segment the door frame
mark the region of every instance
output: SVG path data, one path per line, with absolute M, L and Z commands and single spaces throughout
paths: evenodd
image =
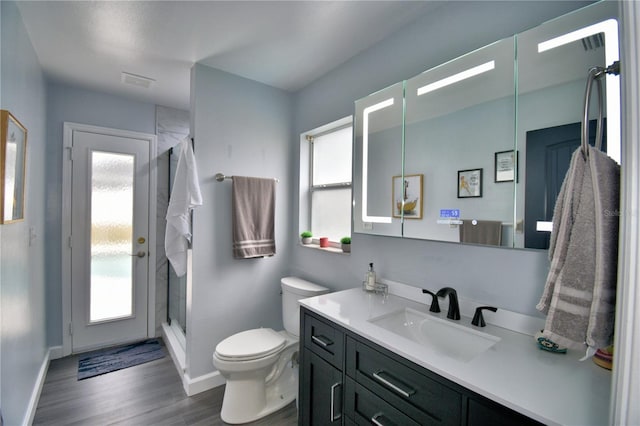
M 70 243 L 71 231 L 72 173 L 71 150 L 74 130 L 120 137 L 141 139 L 149 141 L 149 213 L 148 222 L 149 226 L 148 245 L 148 281 L 147 296 L 148 300 L 147 319 L 147 337 L 155 337 L 156 269 L 156 241 L 157 177 L 157 139 L 156 135 L 146 133 L 95 126 L 64 121 L 63 134 L 62 196 L 61 251 L 62 301 L 62 356 L 70 355 L 72 350 L 71 324 L 72 320 L 71 269 L 71 252 Z

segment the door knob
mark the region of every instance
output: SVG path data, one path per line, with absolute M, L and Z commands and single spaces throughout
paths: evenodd
M 144 251 L 140 251 L 135 254 L 130 254 L 130 256 L 135 256 L 141 258 L 145 257 L 146 253 Z

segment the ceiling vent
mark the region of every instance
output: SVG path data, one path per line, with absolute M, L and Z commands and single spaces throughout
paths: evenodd
M 583 47 L 585 51 L 594 50 L 604 46 L 604 33 L 598 33 L 593 35 L 586 37 L 581 40 Z
M 121 77 L 121 81 L 126 84 L 128 84 L 147 89 L 150 88 L 155 81 L 154 79 L 126 72 L 122 72 Z

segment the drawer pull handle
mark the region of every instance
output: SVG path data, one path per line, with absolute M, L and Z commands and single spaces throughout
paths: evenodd
M 335 411 L 335 390 L 343 384 L 339 382 L 332 385 L 331 388 L 330 410 L 330 422 L 333 422 L 341 418 L 341 412 L 339 412 L 336 416 Z
M 325 348 L 333 344 L 333 341 L 331 341 L 325 337 L 323 336 L 316 336 L 312 335 L 311 337 L 312 341 Z
M 383 422 L 382 424 L 378 419 L 382 418 L 384 414 L 380 413 L 376 413 L 371 419 L 372 424 L 376 425 L 377 426 L 385 426 Z
M 407 390 L 401 388 L 401 387 L 382 377 L 381 374 L 387 374 L 382 371 L 377 372 L 373 374 L 373 378 L 390 389 L 403 396 L 406 398 L 408 398 L 415 393 L 415 390 L 411 389 L 407 391 Z

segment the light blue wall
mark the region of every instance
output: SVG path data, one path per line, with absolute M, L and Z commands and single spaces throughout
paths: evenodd
M 355 100 L 475 49 L 533 27 L 547 20 L 583 6 L 590 2 L 528 2 L 461 2 L 447 3 L 428 15 L 352 59 L 296 94 L 294 138 L 301 133 L 353 113 Z M 359 285 L 369 262 L 373 261 L 380 276 L 420 287 L 435 289 L 448 285 L 455 287 L 461 296 L 527 314 L 536 315 L 535 307 L 545 281 L 548 265 L 545 252 L 480 247 L 358 234 L 353 235 L 351 256 L 333 256 L 297 246 L 293 247 L 291 272 L 339 290 Z M 298 228 L 295 223 L 291 231 L 292 235 Z M 297 156 L 299 144 L 293 143 Z
M 47 161 L 46 166 L 46 190 L 48 194 L 46 212 L 46 241 L 47 259 L 46 268 L 48 280 L 47 287 L 47 328 L 48 342 L 50 346 L 58 346 L 62 344 L 62 299 L 61 266 L 62 182 L 63 128 L 63 122 L 70 122 L 155 134 L 155 105 L 131 100 L 118 96 L 78 88 L 60 83 L 49 83 L 47 101 L 47 130 L 48 140 L 46 148 Z
M 10 111 L 27 129 L 27 166 L 25 220 L 17 223 L 0 225 L 0 405 L 5 424 L 10 425 L 21 424 L 25 421 L 30 400 L 36 384 L 39 371 L 47 354 L 45 307 L 46 282 L 44 271 L 45 253 L 44 240 L 45 185 L 46 103 L 46 85 L 42 71 L 18 10 L 13 2 L 1 1 L 0 5 L 1 25 L 0 107 Z M 34 228 L 37 237 L 29 244 L 29 228 Z
M 192 70 L 192 133 L 195 137 L 195 153 L 204 205 L 194 209 L 193 236 L 193 283 L 187 295 L 187 373 L 194 378 L 213 371 L 212 356 L 216 345 L 223 339 L 237 332 L 258 327 L 282 328 L 280 292 L 280 279 L 288 269 L 290 258 L 290 224 L 294 219 L 292 193 L 294 178 L 291 142 L 293 113 L 291 95 L 283 91 L 202 65 L 196 64 Z M 238 260 L 232 257 L 231 181 L 218 182 L 213 178 L 217 172 L 233 175 L 277 178 L 275 231 L 277 255 L 268 258 Z

